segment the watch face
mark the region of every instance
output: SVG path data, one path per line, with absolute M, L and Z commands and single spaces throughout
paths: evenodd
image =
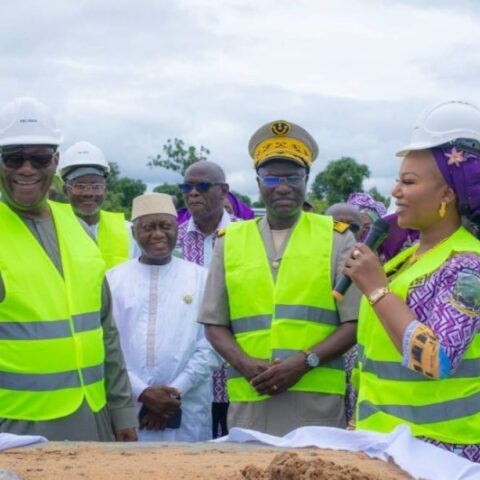
M 314 353 L 311 353 L 307 356 L 306 360 L 308 365 L 313 368 L 318 366 L 319 364 L 319 359 L 318 355 Z

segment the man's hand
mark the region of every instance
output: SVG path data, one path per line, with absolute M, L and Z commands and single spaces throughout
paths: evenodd
M 137 399 L 141 402 L 152 412 L 167 419 L 174 415 L 181 405 L 180 396 L 180 392 L 175 388 L 162 385 L 158 386 L 147 387 Z
M 143 417 L 140 423 L 140 429 L 153 430 L 165 430 L 167 423 L 167 419 L 160 415 L 157 415 L 150 411 L 147 411 Z
M 252 378 L 250 382 L 259 394 L 263 394 L 274 395 L 285 391 L 292 386 L 297 383 L 308 370 L 306 363 L 304 353 L 299 353 L 282 361 L 275 360 L 270 367 L 265 371 Z
M 237 366 L 240 374 L 250 381 L 255 377 L 266 371 L 270 367 L 270 363 L 267 361 L 251 357 L 245 356 Z
M 117 430 L 114 432 L 116 441 L 119 442 L 134 442 L 138 440 L 137 436 L 136 429 L 132 427 L 132 428 L 123 429 Z

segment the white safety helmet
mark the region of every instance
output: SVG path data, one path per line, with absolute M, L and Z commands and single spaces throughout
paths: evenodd
M 0 110 L 0 147 L 14 145 L 51 145 L 58 146 L 62 141 L 62 137 L 54 118 L 47 106 L 33 98 L 27 97 L 22 97 L 14 99 Z
M 63 153 L 60 156 L 60 161 L 59 165 L 60 173 L 63 179 L 70 172 L 79 167 L 91 167 L 100 168 L 105 174 L 106 177 L 110 171 L 110 167 L 102 151 L 94 145 L 86 141 L 79 141 L 70 147 Z
M 456 146 L 461 149 L 475 153 L 480 155 L 480 109 L 474 105 L 470 103 L 462 101 L 447 101 L 439 103 L 423 112 L 418 119 L 411 136 L 410 143 L 397 152 L 396 155 L 402 157 L 406 155 L 411 151 L 420 150 L 441 146 L 450 147 Z

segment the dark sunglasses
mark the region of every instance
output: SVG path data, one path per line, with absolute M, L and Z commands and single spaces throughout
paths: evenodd
M 359 232 L 361 227 L 360 226 L 360 225 L 354 223 L 350 223 L 348 228 L 349 228 L 354 234 Z
M 200 182 L 196 184 L 187 183 L 183 183 L 178 185 L 180 189 L 183 194 L 189 193 L 195 188 L 198 193 L 206 193 L 211 187 L 216 186 L 222 186 L 226 184 L 222 182 Z
M 306 175 L 291 175 L 283 177 L 277 176 L 259 176 L 257 177 L 260 183 L 267 187 L 277 187 L 281 184 L 284 183 L 291 186 L 297 186 L 301 185 L 304 181 Z
M 17 169 L 23 166 L 26 161 L 29 161 L 32 166 L 37 169 L 41 169 L 46 168 L 50 166 L 54 158 L 55 152 L 51 153 L 24 154 L 20 152 L 10 153 L 1 152 L 0 157 L 3 164 L 8 168 L 13 169 Z

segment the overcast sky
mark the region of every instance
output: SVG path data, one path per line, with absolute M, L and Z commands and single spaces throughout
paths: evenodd
M 394 180 L 399 163 L 393 152 L 408 140 L 415 119 L 424 107 L 441 100 L 458 98 L 480 103 L 480 1 L 414 0 L 410 1 L 380 0 L 122 0 L 46 0 L 3 0 L 0 21 L 0 104 L 4 104 L 16 96 L 31 95 L 51 106 L 65 135 L 64 149 L 77 140 L 88 140 L 100 147 L 110 161 L 118 162 L 123 175 L 142 179 L 150 185 L 181 181 L 177 175 L 159 168 L 147 168 L 148 157 L 159 152 L 168 138 L 181 137 L 188 144 L 210 148 L 210 159 L 224 166 L 231 188 L 258 198 L 247 146 L 251 134 L 263 124 L 276 119 L 290 120 L 303 126 L 317 139 L 320 153 L 311 174 L 319 173 L 328 161 L 347 155 L 369 166 L 373 177 L 366 184 L 387 193 Z

